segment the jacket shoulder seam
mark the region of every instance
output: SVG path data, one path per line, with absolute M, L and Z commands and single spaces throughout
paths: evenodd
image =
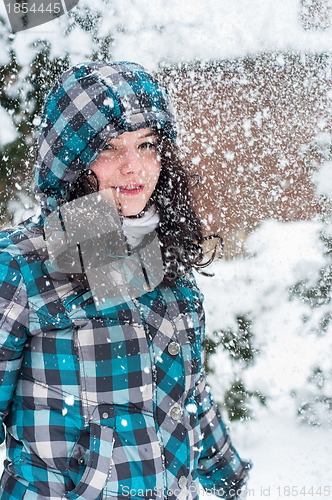
M 20 258 L 24 259 L 23 255 L 21 251 L 17 245 L 11 240 L 10 235 L 5 236 L 0 238 L 0 251 L 5 252 L 11 257 L 11 261 L 15 261 L 16 265 L 17 265 L 17 269 L 20 275 L 20 279 L 19 283 L 18 283 L 9 308 L 9 311 L 11 311 L 15 304 L 15 300 L 19 295 L 23 287 L 25 291 L 27 298 L 26 302 L 28 311 L 28 315 L 30 315 L 30 306 L 28 294 L 23 274 L 21 270 L 21 265 L 19 261 Z M 8 240 L 8 245 L 1 250 L 1 244 L 3 240 Z M 3 316 L 0 321 L 0 329 L 7 318 Z M 19 255 L 15 255 L 12 250 L 13 247 L 19 251 Z M 8 349 L 14 352 L 16 350 Z

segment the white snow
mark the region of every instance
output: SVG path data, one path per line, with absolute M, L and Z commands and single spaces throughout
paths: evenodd
M 239 0 L 235 2 L 214 0 L 168 0 L 167 6 L 163 0 L 143 0 L 136 2 L 125 0 L 112 4 L 100 0 L 93 3 L 93 10 L 101 13 L 99 24 L 99 34 L 103 36 L 111 34 L 113 38 L 111 46 L 113 60 L 132 60 L 142 64 L 151 70 L 161 65 L 197 60 L 206 61 L 213 59 L 231 58 L 259 52 L 280 50 L 330 52 L 332 44 L 332 14 L 330 14 L 330 26 L 321 30 L 304 30 L 300 21 L 300 0 Z M 94 46 L 90 34 L 83 31 L 68 14 L 45 24 L 16 34 L 14 38 L 14 46 L 17 50 L 18 63 L 28 64 L 36 50 L 32 46 L 33 41 L 47 39 L 52 43 L 53 55 L 62 55 L 68 50 L 72 64 L 84 60 Z M 83 12 L 83 7 L 91 8 L 91 2 L 81 0 L 72 12 Z M 6 18 L 4 3 L 0 2 L 0 14 Z M 63 36 L 69 23 L 71 27 L 69 34 Z
M 65 398 L 65 404 L 68 406 L 73 406 L 74 404 L 74 396 L 72 395 L 67 395 Z
M 310 498 L 316 500 L 323 498 L 331 499 L 332 493 L 331 478 L 328 466 L 331 451 L 330 446 L 329 429 L 300 426 L 287 412 L 287 405 L 278 407 L 272 405 L 268 411 L 261 411 L 256 420 L 248 422 L 240 422 L 231 426 L 232 439 L 243 457 L 251 459 L 254 465 L 250 474 L 250 478 L 247 488 L 247 500 L 252 498 L 256 500 L 264 498 L 271 500 L 289 499 L 296 497 L 303 500 Z M 310 488 L 313 488 L 313 495 L 309 494 Z M 323 488 L 320 496 L 318 488 Z
M 313 175 L 313 179 L 316 183 L 317 187 L 317 194 L 325 194 L 332 198 L 332 161 L 326 161 L 315 175 Z
M 7 204 L 7 209 L 8 213 L 12 215 L 12 220 L 14 225 L 34 215 L 38 211 L 39 207 L 25 192 L 19 191 L 16 194 L 16 198 L 11 200 Z
M 192 403 L 191 403 L 187 405 L 186 408 L 189 414 L 190 413 L 195 413 L 197 412 L 197 408 L 196 404 Z
M 332 36 L 331 29 L 322 32 L 308 32 L 302 29 L 299 19 L 299 0 L 239 0 L 235 2 L 214 0 L 168 0 L 166 9 L 163 0 L 140 1 L 138 9 L 133 1 L 129 4 L 123 0 L 116 8 L 115 19 L 125 29 L 118 37 L 114 45 L 115 59 L 125 59 L 130 55 L 132 59 L 144 63 L 148 60 L 150 66 L 155 64 L 157 51 L 157 58 L 164 63 L 177 62 L 185 62 L 192 59 L 203 60 L 238 57 L 250 53 L 271 50 L 303 50 L 307 48 L 311 50 L 330 51 Z M 136 44 L 139 36 L 140 43 Z
M 4 145 L 13 141 L 17 138 L 18 135 L 12 118 L 3 107 L 0 106 L 0 124 L 1 122 L 0 131 L 0 147 L 4 146 Z

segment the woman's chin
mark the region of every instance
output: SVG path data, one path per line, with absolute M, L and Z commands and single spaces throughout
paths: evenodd
M 146 200 L 142 200 L 138 203 L 122 203 L 120 204 L 121 208 L 120 210 L 122 215 L 126 217 L 136 216 L 142 212 L 146 206 Z
M 146 205 L 142 205 L 138 207 L 127 207 L 121 206 L 121 212 L 124 217 L 128 217 L 135 216 L 139 214 L 144 210 L 145 206 Z

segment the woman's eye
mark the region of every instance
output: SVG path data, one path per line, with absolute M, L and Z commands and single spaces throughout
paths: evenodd
M 155 150 L 157 148 L 157 144 L 156 144 L 152 142 L 145 142 L 139 145 L 139 149 L 151 149 Z
M 103 151 L 108 150 L 115 150 L 114 146 L 111 146 L 113 145 L 107 143 L 104 147 L 103 150 Z

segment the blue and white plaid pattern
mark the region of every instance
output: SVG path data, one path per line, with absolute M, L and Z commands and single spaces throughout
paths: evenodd
M 173 287 L 160 287 L 132 301 L 101 311 L 96 310 L 90 291 L 59 273 L 44 274 L 45 244 L 38 224 L 30 222 L 1 234 L 0 274 L 1 318 L 0 328 L 1 360 L 0 412 L 7 429 L 7 459 L 1 483 L 1 499 L 35 500 L 141 498 L 193 499 L 197 497 L 198 478 L 206 488 L 215 487 L 226 499 L 232 485 L 242 485 L 241 477 L 246 475 L 246 462 L 241 461 L 233 447 L 205 383 L 204 363 L 204 317 L 201 295 L 191 275 L 177 280 Z M 171 342 L 179 346 L 179 352 L 168 350 Z

